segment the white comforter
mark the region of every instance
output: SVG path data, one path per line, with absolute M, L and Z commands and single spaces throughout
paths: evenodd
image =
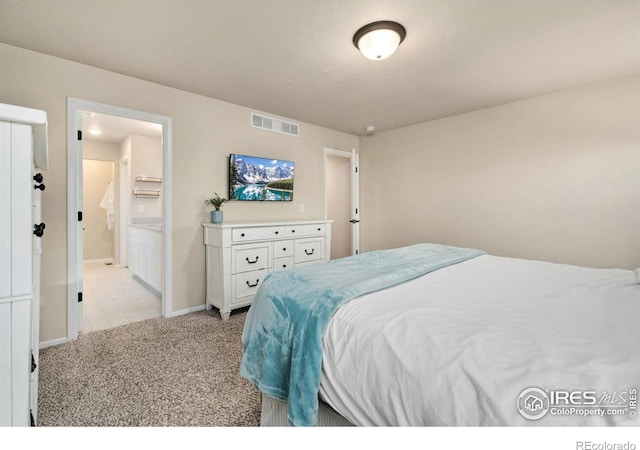
M 537 387 L 549 394 L 553 391 L 581 391 L 575 399 L 589 404 L 589 396 L 606 394 L 612 397 L 601 406 L 629 406 L 629 396 L 640 387 L 640 285 L 633 270 L 601 270 L 485 255 L 432 273 L 396 287 L 364 296 L 346 303 L 333 317 L 323 340 L 323 370 L 320 397 L 354 424 L 383 426 L 394 425 L 474 426 L 483 425 L 640 425 L 631 408 L 619 416 L 578 415 L 575 409 L 558 408 L 537 420 L 525 419 L 517 410 L 518 397 L 525 388 Z M 579 407 L 581 415 L 592 409 Z

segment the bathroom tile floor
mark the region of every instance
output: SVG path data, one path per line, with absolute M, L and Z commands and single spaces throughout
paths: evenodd
M 111 265 L 107 265 L 103 262 L 85 262 L 84 266 L 83 283 L 83 333 L 106 329 L 161 316 L 161 299 L 155 294 L 133 278 L 128 268 Z

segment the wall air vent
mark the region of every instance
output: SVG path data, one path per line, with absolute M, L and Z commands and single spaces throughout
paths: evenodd
M 251 125 L 254 127 L 299 137 L 299 124 L 261 115 L 256 113 L 251 113 Z

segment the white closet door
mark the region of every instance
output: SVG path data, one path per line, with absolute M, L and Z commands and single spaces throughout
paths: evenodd
M 11 296 L 11 279 L 12 275 L 11 264 L 12 260 L 11 251 L 11 173 L 11 124 L 8 122 L 0 122 L 0 298 L 6 298 Z M 2 422 L 0 412 L 0 424 Z
M 12 424 L 12 372 L 11 357 L 12 353 L 11 348 L 11 334 L 12 330 L 11 323 L 11 303 L 0 303 L 0 427 L 9 426 Z
M 0 426 L 28 426 L 30 422 L 29 400 L 30 388 L 30 339 L 31 301 L 27 299 L 13 302 L 0 303 Z
M 31 422 L 31 409 L 37 407 L 37 369 L 32 372 L 32 354 L 37 365 L 39 317 L 32 309 L 39 308 L 40 241 L 34 239 L 34 219 L 40 219 L 40 208 L 39 193 L 34 191 L 33 169 L 34 153 L 34 128 L 30 123 L 36 124 L 36 138 L 40 143 L 40 159 L 46 167 L 47 160 L 46 147 L 46 116 L 43 112 L 0 103 L 0 214 L 0 426 L 29 426 Z
M 30 125 L 12 123 L 11 128 L 11 215 L 11 238 L 12 296 L 32 295 L 33 284 L 32 279 L 32 236 L 33 232 L 32 201 L 33 182 L 32 177 L 32 130 Z
M 29 426 L 30 422 L 30 369 L 30 343 L 31 334 L 30 330 L 31 314 L 31 300 L 13 301 L 11 318 L 12 324 L 12 372 L 13 384 L 12 394 L 13 400 L 13 426 Z

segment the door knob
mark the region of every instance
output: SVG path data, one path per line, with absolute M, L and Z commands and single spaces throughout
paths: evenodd
M 38 237 L 42 237 L 44 232 L 45 227 L 46 227 L 45 223 L 42 223 L 38 224 L 34 224 L 34 228 L 33 233 Z

